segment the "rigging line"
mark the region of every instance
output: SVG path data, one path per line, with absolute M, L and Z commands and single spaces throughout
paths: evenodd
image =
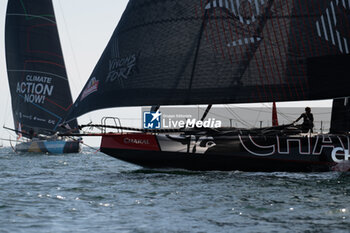
M 299 41 L 297 38 L 297 36 L 296 25 L 293 25 L 293 20 L 291 23 L 291 29 L 290 27 L 291 32 L 289 35 L 290 37 L 293 36 L 293 38 L 290 38 L 290 43 L 295 46 L 295 49 L 296 55 L 293 60 L 293 57 L 292 60 L 294 61 L 296 68 L 295 66 L 296 69 L 294 73 L 296 79 L 298 79 L 295 81 L 299 83 L 299 90 L 297 87 L 295 91 L 298 97 L 298 99 L 300 94 L 302 98 L 305 98 L 305 95 L 302 81 L 299 73 L 295 73 L 296 72 L 298 72 L 298 68 L 299 68 L 305 78 L 306 76 L 306 74 L 305 67 L 298 64 L 297 63 L 296 57 L 299 56 L 300 58 L 301 49 L 301 45 L 299 45 Z M 288 11 L 292 14 L 295 9 L 295 2 L 292 2 L 292 6 L 290 7 L 289 3 L 287 1 L 286 4 Z M 296 88 L 298 84 L 296 83 L 295 82 Z M 299 92 L 300 89 L 301 93 L 301 95 Z M 301 37 L 301 33 L 299 36 Z
M 278 31 L 274 22 L 274 20 L 271 20 L 272 25 L 272 29 L 275 43 L 272 43 L 271 41 L 271 46 L 277 48 L 277 56 L 273 58 L 276 66 L 277 67 L 281 66 L 281 70 L 278 67 L 279 78 L 280 85 L 284 84 L 283 83 L 282 79 L 284 79 L 284 69 L 285 71 L 283 60 L 283 56 L 281 52 L 280 43 L 282 44 L 283 48 L 284 47 L 283 43 L 281 43 L 283 41 L 282 37 L 280 37 L 281 41 L 278 39 Z M 282 86 L 283 95 L 285 99 L 288 99 L 287 94 L 286 87 L 284 87 Z M 271 7 L 271 11 L 273 12 L 273 7 Z M 279 56 L 278 62 L 276 58 L 278 56 Z M 278 22 L 275 24 L 279 23 L 279 20 L 275 20 Z M 276 6 L 276 4 L 273 5 Z
M 4 125 L 7 121 L 9 116 L 10 117 L 12 115 L 13 115 L 13 113 L 11 114 L 6 114 L 8 109 L 9 109 L 9 104 L 10 100 L 9 102 L 10 95 L 7 95 L 6 106 L 5 110 Z M 11 113 L 11 108 L 10 111 Z M 15 125 L 15 122 L 14 123 Z
M 261 114 L 261 110 L 260 112 L 259 110 L 258 115 L 254 123 L 255 126 L 259 120 Z
M 275 21 L 277 21 L 278 28 L 277 32 L 278 31 L 280 35 L 280 38 L 284 41 L 280 41 L 278 42 L 282 44 L 282 47 L 284 51 L 282 52 L 280 51 L 280 47 L 278 47 L 280 53 L 282 69 L 282 73 L 286 76 L 287 70 L 287 60 L 284 60 L 283 57 L 287 56 L 288 52 L 287 54 L 286 44 L 288 44 L 288 40 L 283 39 L 281 38 L 285 38 L 285 36 L 283 36 L 282 26 L 283 27 L 282 23 L 283 23 L 282 19 L 279 19 Z M 292 95 L 292 92 L 289 81 L 286 77 L 285 80 L 285 81 L 287 84 L 289 92 L 289 96 L 291 99 Z M 278 3 L 274 4 L 274 10 L 272 11 L 276 12 L 276 16 L 278 17 L 278 13 L 279 9 L 277 9 L 277 4 Z M 281 14 L 283 13 L 281 10 Z M 283 52 L 284 56 L 282 54 Z M 288 98 L 287 95 L 286 97 Z
M 273 4 L 273 1 L 270 2 L 269 10 L 265 12 L 262 17 L 265 21 L 265 26 L 262 30 L 262 35 L 264 32 L 264 28 L 265 30 L 266 36 L 264 36 L 264 43 L 263 41 L 260 47 L 260 55 L 262 63 L 266 73 L 266 79 L 269 86 L 269 91 L 270 89 L 272 100 L 276 99 L 274 98 L 281 99 L 280 93 L 278 89 L 278 87 L 276 87 L 276 80 L 274 71 L 276 71 L 277 75 L 281 75 L 277 64 L 275 62 L 276 66 L 274 70 L 273 64 L 274 66 L 273 61 L 276 61 L 275 49 L 273 47 L 272 40 L 272 36 L 269 28 L 268 21 L 272 21 L 269 16 L 271 13 L 272 8 Z M 266 58 L 267 59 L 263 59 L 262 54 L 265 54 Z M 270 44 L 271 48 L 272 49 L 268 49 L 268 43 Z M 271 84 L 275 86 L 275 88 L 271 88 Z M 264 60 L 266 60 L 266 66 L 265 68 L 265 64 Z M 270 76 L 271 78 L 268 77 Z
M 224 50 L 222 44 L 222 42 L 219 30 L 218 21 L 217 16 L 216 18 L 215 10 L 213 10 L 213 13 L 215 22 L 216 30 L 218 38 L 219 46 L 220 44 L 220 49 L 222 54 L 222 58 L 225 59 L 225 55 Z
M 261 109 L 263 108 L 252 109 L 254 108 L 247 108 L 239 107 L 235 106 L 235 108 L 241 109 L 243 110 L 256 112 L 261 113 L 271 113 L 271 111 L 266 111 Z M 213 111 L 209 114 L 212 115 L 217 116 L 223 118 L 228 119 L 228 120 L 233 118 L 231 118 L 220 114 L 214 113 Z M 237 113 L 231 113 L 231 115 L 237 118 L 240 118 L 241 119 Z M 203 108 L 199 108 L 200 110 L 204 112 L 206 110 Z M 227 107 L 231 109 L 231 108 L 228 104 Z M 248 123 L 249 125 L 251 124 L 249 123 Z M 224 107 L 226 108 L 225 105 Z
M 224 23 L 224 18 L 222 16 L 223 12 L 222 14 L 222 8 L 220 8 L 221 23 L 221 27 L 222 27 L 224 33 L 225 45 L 231 64 L 233 64 L 233 63 L 230 50 L 229 46 L 227 46 L 229 42 L 228 41 L 226 33 L 226 31 Z
M 285 119 L 285 120 L 292 121 L 295 119 L 291 117 L 289 117 L 289 116 L 285 114 L 280 112 L 277 110 L 277 112 L 278 116 L 279 116 Z
M 225 106 L 226 110 L 230 113 L 231 113 L 232 117 L 233 116 L 237 118 L 235 119 L 243 125 L 247 127 L 251 127 L 252 125 L 244 120 L 237 114 L 231 109 L 226 105 Z
M 278 117 L 279 116 L 281 116 L 285 119 L 289 121 L 290 121 L 294 120 L 290 118 L 292 117 L 289 117 L 285 114 L 280 111 L 280 108 L 275 109 L 277 110 Z
M 205 119 L 212 107 L 212 104 L 209 104 L 206 109 L 201 119 L 201 121 L 204 121 Z
M 155 105 L 151 106 L 150 112 L 151 111 L 152 112 L 156 112 L 160 109 L 160 105 Z
M 209 29 L 211 36 L 213 45 L 214 45 L 215 50 L 214 54 L 217 54 L 218 53 L 218 49 L 216 45 L 216 42 L 215 37 L 213 31 L 212 21 L 210 16 L 208 16 L 208 20 L 209 28 L 211 29 Z M 208 10 L 206 9 L 203 15 L 203 21 L 204 19 L 208 13 Z M 205 29 L 206 31 L 207 26 Z
M 281 14 L 283 15 L 287 15 L 289 16 L 289 17 L 281 17 L 281 21 L 282 27 L 284 30 L 284 32 L 281 31 L 282 34 L 285 34 L 285 36 L 288 40 L 288 43 L 285 44 L 290 44 L 292 40 L 291 39 L 290 30 L 291 32 L 290 24 L 291 20 L 289 14 L 290 15 L 292 14 L 289 9 L 288 2 L 286 2 L 285 7 L 281 2 L 280 6 Z M 286 71 L 285 75 L 287 76 L 287 71 L 297 69 L 297 64 L 295 60 L 287 57 L 286 60 Z M 297 81 L 295 81 L 295 76 L 294 78 L 293 73 L 291 73 L 290 78 L 290 82 L 287 77 L 286 79 L 293 85 L 295 90 L 295 94 L 292 92 L 290 93 L 290 97 L 293 97 L 296 93 L 296 97 L 299 98 L 299 94 L 297 90 Z M 285 54 L 286 54 L 290 53 L 289 49 L 284 46 Z M 287 10 L 287 14 L 283 14 L 286 12 Z M 291 90 L 294 88 L 292 86 Z M 293 65 L 292 63 L 293 60 Z
M 195 54 L 192 66 L 192 70 L 191 73 L 189 86 L 188 91 L 188 95 L 187 97 L 189 101 L 190 99 L 190 98 L 192 87 L 194 76 L 194 75 L 196 68 L 197 60 L 201 43 L 201 41 L 203 34 L 205 23 L 208 16 L 208 10 L 205 10 L 203 18 L 201 27 L 199 33 L 198 39 L 197 46 L 195 50 Z
M 78 142 L 87 147 L 94 150 L 95 152 L 95 153 L 99 151 L 99 149 L 95 150 L 97 149 L 83 142 L 83 140 L 78 139 L 73 136 L 65 136 L 72 140 L 76 142 Z
M 265 113 L 269 113 L 272 111 L 268 110 L 262 110 L 264 109 L 263 107 L 251 108 L 236 107 L 236 108 L 248 111 L 259 112 Z
M 15 154 L 19 154 L 18 153 L 13 146 L 11 141 L 10 140 L 10 145 L 12 149 Z
M 303 53 L 303 57 L 306 57 L 308 52 L 311 52 L 310 53 L 312 57 L 312 48 L 309 38 L 308 40 L 307 38 L 306 43 L 302 40 L 298 40 L 301 42 Z M 303 26 L 299 25 L 299 34 L 300 38 L 303 38 L 303 32 L 302 27 Z M 306 24 L 305 21 L 307 17 L 302 17 L 301 20 L 303 25 L 306 31 L 307 22 Z M 306 78 L 305 81 L 306 87 L 304 88 L 308 89 L 309 88 L 308 79 Z M 302 7 L 304 0 L 298 0 L 300 8 Z M 307 73 L 304 68 L 304 72 L 305 78 L 306 76 L 307 77 Z M 303 96 L 305 97 L 304 93 L 303 91 Z M 309 48 L 309 51 L 308 50 L 307 52 L 307 48 Z M 298 9 L 301 10 L 302 12 L 302 9 Z M 306 5 L 308 4 L 303 4 Z M 295 7 L 296 9 L 296 6 Z
M 33 103 L 31 103 L 31 104 L 44 111 L 48 113 L 61 120 L 62 118 L 59 116 L 51 112 L 43 107 L 40 106 L 40 105 Z M 19 96 L 23 99 L 26 98 L 22 95 L 17 95 Z
M 21 16 L 25 17 L 29 16 L 34 18 L 38 18 L 46 20 L 54 24 L 56 24 L 56 22 L 55 21 L 43 16 L 37 15 L 25 14 L 21 14 L 9 13 L 5 15 L 8 16 Z
M 82 84 L 81 76 L 78 65 L 74 50 L 72 43 L 71 38 L 69 31 L 69 27 L 68 29 L 65 17 L 63 7 L 62 9 L 61 1 L 59 0 L 58 2 L 62 13 L 61 13 L 63 20 L 63 22 L 65 26 L 68 37 L 68 39 L 71 51 L 72 51 L 72 55 L 74 63 L 78 76 L 78 81 L 80 86 L 84 86 Z
M 200 9 L 201 11 L 200 12 L 202 17 L 204 17 L 203 9 L 203 5 L 202 0 L 200 0 Z M 209 42 L 210 41 L 208 35 L 207 28 L 204 29 L 204 30 L 206 38 L 206 41 Z
M 258 111 L 258 115 L 254 124 L 254 127 L 256 125 L 260 116 L 262 112 L 269 113 L 273 112 L 271 111 L 263 111 L 262 108 L 258 108 L 260 109 L 255 111 Z M 263 103 L 262 105 L 268 108 L 272 108 L 266 104 Z M 247 109 L 250 110 L 252 109 Z
M 320 54 L 320 52 L 318 48 L 322 47 L 318 45 L 316 45 L 315 41 L 313 44 L 314 46 L 313 45 L 314 49 L 314 56 L 318 56 L 316 55 Z M 306 6 L 306 9 L 309 15 L 311 15 L 312 12 L 310 11 L 316 12 L 317 10 L 316 11 L 316 6 L 309 7 L 311 8 L 310 10 L 308 6 L 307 5 L 308 4 L 305 4 Z M 314 38 L 318 38 L 318 34 L 317 36 L 318 33 L 315 31 L 311 30 L 311 34 L 312 33 Z M 317 25 L 317 22 L 316 23 Z
M 257 34 L 262 35 L 260 36 L 264 39 L 258 43 L 259 45 L 254 52 L 254 55 L 258 56 L 259 53 L 260 57 L 260 58 L 263 70 L 265 72 L 265 76 L 260 78 L 265 79 L 265 83 L 267 83 L 267 87 L 270 93 L 270 95 L 272 99 L 276 99 L 274 93 L 273 89 L 271 87 L 272 84 L 269 77 L 270 75 L 268 70 L 270 67 L 270 72 L 272 73 L 271 63 L 269 58 L 266 59 L 268 64 L 265 64 L 265 60 L 263 54 L 263 47 L 265 47 L 265 56 L 267 56 L 266 52 L 267 48 L 266 42 L 267 43 L 268 43 L 269 33 L 267 23 L 268 25 L 268 15 L 270 14 L 272 6 L 274 2 L 273 0 L 269 0 L 268 3 L 267 7 L 264 9 L 265 11 L 262 17 L 265 20 L 261 20 L 261 22 L 257 28 Z M 267 36 L 265 37 L 263 36 L 264 32 L 264 29 L 266 29 Z M 267 95 L 264 98 L 269 99 Z M 274 81 L 274 77 L 273 79 L 273 83 Z
M 50 75 L 60 78 L 64 80 L 67 80 L 67 78 L 62 76 L 47 72 L 32 70 L 17 70 L 11 69 L 7 71 L 10 72 L 26 72 L 35 73 L 39 73 L 43 74 Z
M 256 43 L 252 44 L 251 44 L 246 52 L 246 59 L 244 59 L 240 62 L 239 67 L 243 67 L 239 75 L 240 75 L 239 80 L 236 81 L 241 81 L 242 78 L 252 61 L 258 50 L 260 51 L 260 57 L 261 55 L 261 50 L 259 50 L 260 46 L 261 46 L 262 40 Z M 260 21 L 254 31 L 256 35 L 262 35 L 265 27 L 267 23 L 267 20 L 260 20 Z M 266 92 L 265 86 L 262 75 L 260 73 L 261 73 L 260 69 L 260 65 L 258 63 L 258 68 L 259 72 L 260 76 L 260 81 L 262 85 L 263 91 L 265 98 L 268 96 Z M 273 4 L 273 0 L 269 0 L 267 4 L 269 4 L 265 7 L 265 11 L 264 14 L 266 19 L 267 16 L 271 10 L 272 4 Z M 245 35 L 245 31 L 243 26 L 241 26 L 242 29 L 244 37 L 246 37 Z M 266 64 L 262 63 L 264 70 L 265 68 L 265 74 L 266 72 L 265 65 Z M 271 89 L 270 87 L 269 87 L 271 95 L 272 97 Z M 239 26 L 235 26 L 237 30 L 237 27 L 241 27 Z M 249 33 L 249 30 L 246 32 Z
M 289 117 L 281 112 L 281 111 L 278 110 L 281 108 L 277 108 L 277 112 L 278 116 L 283 117 L 285 120 L 292 121 L 294 120 L 290 117 Z M 271 109 L 271 111 L 268 111 L 271 113 L 272 112 L 272 109 L 273 107 L 266 105 L 268 104 L 263 104 L 264 106 L 270 109 Z
M 77 61 L 77 60 L 74 49 L 69 31 L 69 29 L 67 25 L 67 22 L 65 17 L 63 8 L 60 0 L 58 0 L 59 6 L 61 10 L 61 14 L 63 19 L 64 26 L 65 26 L 69 44 L 72 54 L 74 65 L 75 66 L 78 77 L 78 85 L 81 87 L 83 87 L 82 81 L 81 79 L 81 75 Z M 76 87 L 76 83 L 73 81 L 76 79 L 69 79 L 74 82 L 73 83 L 74 87 L 79 91 L 81 89 Z M 92 121 L 91 113 L 88 113 L 87 115 L 90 121 Z M 77 120 L 77 118 L 76 118 L 75 118 L 70 121 Z M 67 68 L 66 71 L 67 73 Z M 63 51 L 62 52 L 63 54 Z M 73 103 L 74 105 L 74 102 Z
M 11 139 L 11 135 L 12 136 L 11 134 L 9 139 L 1 138 L 0 139 L 1 141 L 14 142 L 22 142 L 20 143 L 24 142 L 24 143 L 27 141 L 21 140 L 15 140 Z
M 229 119 L 227 120 L 232 119 L 228 117 L 220 114 L 214 113 L 213 111 L 209 114 L 212 115 L 217 116 L 222 118 Z M 202 108 L 198 108 L 204 112 L 205 110 Z

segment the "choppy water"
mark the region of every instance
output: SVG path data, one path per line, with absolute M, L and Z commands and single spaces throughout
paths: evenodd
M 337 173 L 312 173 L 308 174 L 288 173 L 207 172 L 194 172 L 179 170 L 149 170 L 118 161 L 103 154 L 86 149 L 81 154 L 59 155 L 39 155 L 35 154 L 17 155 L 8 148 L 1 148 L 0 153 L 0 232 L 142 232 L 346 232 L 350 232 L 350 175 Z

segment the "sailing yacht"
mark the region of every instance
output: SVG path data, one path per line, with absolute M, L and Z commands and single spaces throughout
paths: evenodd
M 350 60 L 350 2 L 337 0 L 258 0 L 254 1 L 212 0 L 194 0 L 162 1 L 130 0 L 126 9 L 105 50 L 66 119 L 69 122 L 90 111 L 115 107 L 149 106 L 156 119 L 164 105 L 209 105 L 201 119 L 204 120 L 212 105 L 219 104 L 252 103 L 333 99 L 338 107 L 334 108 L 331 133 L 327 134 L 303 134 L 292 125 L 285 125 L 259 129 L 195 127 L 174 128 L 170 130 L 141 128 L 135 129 L 118 126 L 90 124 L 82 127 L 98 127 L 123 129 L 129 132 L 112 133 L 102 132 L 101 151 L 120 160 L 151 168 L 181 168 L 193 170 L 291 171 L 330 171 L 335 165 L 349 159 L 349 127 L 343 127 L 349 120 L 339 110 L 346 112 L 350 86 L 348 75 Z
M 11 94 L 13 117 L 15 125 L 15 131 L 20 139 L 14 149 L 18 152 L 66 153 L 75 153 L 80 151 L 80 139 L 66 138 L 60 137 L 56 134 L 64 132 L 73 132 L 77 127 L 77 121 L 72 121 L 62 127 L 63 120 L 67 113 L 73 103 L 60 43 L 53 6 L 51 0 L 9 0 L 7 8 L 5 32 L 5 40 L 7 67 L 9 85 Z

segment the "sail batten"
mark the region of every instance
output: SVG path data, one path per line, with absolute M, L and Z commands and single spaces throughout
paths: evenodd
M 32 132 L 36 134 L 47 135 L 52 135 L 59 131 L 62 132 L 67 131 L 60 127 L 73 103 L 69 85 L 58 33 L 54 11 L 51 0 L 9 0 L 7 8 L 5 32 L 5 44 L 8 76 L 11 95 L 13 115 L 16 130 L 23 132 Z M 77 128 L 77 120 L 70 122 L 70 128 Z
M 130 0 L 128 5 L 113 35 L 83 90 L 74 105 L 69 115 L 68 120 L 93 110 L 112 107 L 166 105 L 213 104 L 288 101 L 326 99 L 348 96 L 349 82 L 347 78 L 349 60 L 350 26 L 350 6 L 334 0 L 273 0 L 237 1 L 201 0 L 197 1 L 185 0 L 174 1 L 168 0 L 162 1 Z

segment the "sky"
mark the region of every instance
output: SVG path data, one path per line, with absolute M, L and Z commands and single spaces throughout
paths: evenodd
M 73 100 L 76 99 L 89 77 L 107 44 L 129 0 L 53 0 L 54 7 L 64 58 L 72 92 Z M 7 0 L 0 0 L 0 104 L 1 108 L 0 115 L 0 124 L 8 127 L 13 128 L 13 124 L 10 95 L 8 86 L 5 55 L 4 40 L 4 29 Z M 117 116 L 121 118 L 123 125 L 138 127 L 140 126 L 140 120 L 141 114 L 139 108 L 118 108 L 93 112 L 78 118 L 79 124 L 85 124 L 91 121 L 98 124 L 102 116 Z M 316 101 L 313 102 L 278 103 L 278 106 L 294 106 L 329 107 L 332 101 Z M 4 139 L 15 138 L 15 134 L 1 128 L 0 129 L 0 138 Z M 84 138 L 85 143 L 92 146 L 99 146 L 99 138 Z M 3 145 L 8 145 L 4 140 Z

